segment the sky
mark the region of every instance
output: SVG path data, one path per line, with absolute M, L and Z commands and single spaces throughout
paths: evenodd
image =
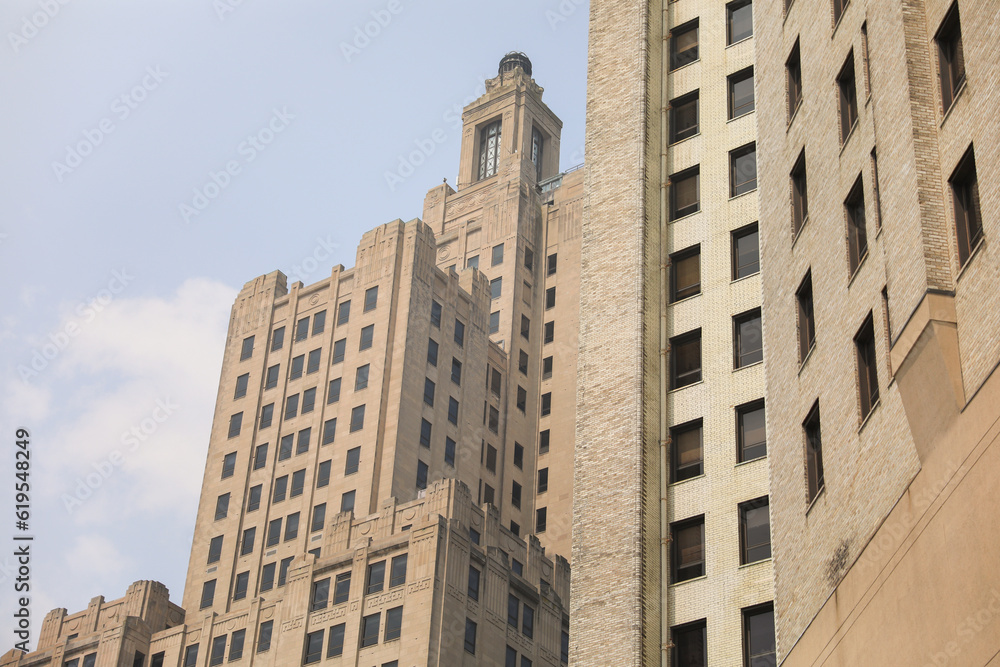
M 527 52 L 548 106 L 563 120 L 561 169 L 583 162 L 588 7 L 586 0 L 510 0 L 506 2 L 385 0 L 344 2 L 235 0 L 99 0 L 5 0 L 0 7 L 0 118 L 4 120 L 0 168 L 0 347 L 0 489 L 0 540 L 0 654 L 14 645 L 15 535 L 30 536 L 31 647 L 49 609 L 83 610 L 95 595 L 116 600 L 134 580 L 161 580 L 180 603 L 231 305 L 242 284 L 276 269 L 308 285 L 327 276 L 334 265 L 352 266 L 362 232 L 392 220 L 420 217 L 425 192 L 445 179 L 457 181 L 461 108 L 479 96 L 507 50 Z M 28 530 L 15 526 L 15 453 L 21 427 L 30 434 Z

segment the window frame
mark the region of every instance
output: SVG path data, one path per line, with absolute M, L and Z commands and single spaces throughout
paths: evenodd
M 701 382 L 703 374 L 702 330 L 699 328 L 673 337 L 669 339 L 670 351 L 670 377 L 669 390 L 680 389 Z M 697 342 L 697 369 L 693 368 L 683 373 L 683 380 L 678 368 L 678 348 L 689 345 Z
M 670 280 L 669 303 L 674 303 L 701 294 L 700 268 L 701 270 L 700 243 L 669 255 L 670 269 Z M 697 265 L 697 282 L 683 286 L 679 286 L 678 270 L 681 264 L 696 258 Z
M 675 144 L 698 135 L 700 131 L 700 102 L 699 97 L 700 91 L 696 89 L 690 92 L 670 100 L 669 127 L 669 144 Z M 679 130 L 678 123 L 681 109 L 693 104 L 693 124 Z
M 691 167 L 675 173 L 670 176 L 670 220 L 674 221 L 694 214 L 700 212 L 700 165 L 695 165 Z M 694 178 L 694 202 L 682 207 L 678 207 L 677 203 L 678 195 L 678 188 L 680 184 Z
M 704 440 L 703 419 L 699 418 L 694 420 L 673 426 L 669 429 L 671 441 L 671 468 L 670 473 L 671 483 L 677 483 L 704 475 Z M 679 442 L 680 437 L 696 431 L 698 435 L 698 458 L 697 463 L 690 463 L 681 466 Z
M 699 47 L 700 47 L 699 18 L 694 19 L 670 29 L 669 66 L 669 71 L 673 71 L 692 63 L 697 62 L 700 58 Z M 695 39 L 694 46 L 683 50 L 678 50 L 678 41 L 681 36 L 691 33 L 695 32 Z
M 934 40 L 937 47 L 938 73 L 943 114 L 947 114 L 954 105 L 966 81 L 967 75 L 964 58 L 964 47 L 962 39 L 960 14 L 957 0 L 951 4 L 934 36 Z
M 756 108 L 756 102 L 754 86 L 754 68 L 752 65 L 727 76 L 727 83 L 728 109 L 728 120 L 734 120 L 754 112 Z M 751 96 L 750 101 L 737 108 L 736 103 L 736 93 L 735 86 L 748 80 L 751 82 Z

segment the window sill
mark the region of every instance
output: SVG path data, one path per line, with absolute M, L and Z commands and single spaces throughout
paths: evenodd
M 754 188 L 738 194 L 730 196 L 729 199 L 730 202 L 734 200 L 757 192 L 757 187 L 755 186 Z
M 758 565 L 765 564 L 771 564 L 774 557 L 771 557 L 748 563 L 741 564 L 737 569 L 742 569 L 751 568 Z
M 865 255 L 861 257 L 857 266 L 851 274 L 850 273 L 849 280 L 847 285 L 848 289 L 850 289 L 864 266 L 870 254 L 866 248 Z
M 701 136 L 700 129 L 699 131 L 687 137 L 682 138 L 668 143 L 668 147 L 674 147 L 700 136 Z
M 786 128 L 786 134 L 790 130 L 792 123 L 796 117 L 799 110 L 802 106 L 803 101 L 801 97 L 793 110 L 789 115 Z
M 955 93 L 951 104 L 943 114 L 939 125 L 939 129 L 943 127 L 945 123 L 950 117 L 953 111 L 957 106 L 959 100 L 967 87 L 968 76 L 967 72 L 961 84 Z
M 672 393 L 678 392 L 692 387 L 704 384 L 704 379 L 672 389 L 667 390 L 668 395 Z
M 843 138 L 839 153 L 839 157 L 842 158 L 844 152 L 860 123 L 860 116 L 855 119 L 850 129 L 845 137 Z
M 843 6 L 840 16 L 834 25 L 832 31 L 831 35 L 831 39 L 835 38 L 837 32 L 840 25 L 844 22 L 844 18 L 847 12 L 851 5 L 849 1 Z
M 806 509 L 806 516 L 808 516 L 821 498 L 822 498 L 825 492 L 825 483 L 818 491 L 816 495 L 808 505 Z
M 668 301 L 667 305 L 671 306 L 685 302 L 689 300 L 695 299 L 696 297 L 701 296 L 702 292 L 699 291 L 698 293 L 672 301 Z
M 752 459 L 737 462 L 734 466 L 734 468 L 737 468 L 749 465 L 761 461 L 766 461 L 768 457 L 765 453 L 765 455 Z
M 728 48 L 742 44 L 752 39 L 754 35 L 752 34 L 735 42 L 728 44 L 726 48 Z
M 675 218 L 671 218 L 668 222 L 673 223 L 678 222 L 694 216 L 701 212 L 700 203 L 699 204 L 699 208 L 693 212 L 682 215 Z
M 675 68 L 671 67 L 668 71 L 668 74 L 672 74 L 700 62 L 700 55 L 698 58 L 688 63 L 686 63 Z
M 754 272 L 741 277 L 732 279 L 730 284 L 734 284 L 760 275 L 760 269 Z
M 813 353 L 816 348 L 816 342 L 814 337 L 812 344 L 804 357 L 799 364 L 798 374 L 800 377 L 806 364 L 809 360 L 813 354 Z
M 734 368 L 732 372 L 735 372 L 761 365 L 765 362 L 762 360 L 755 362 Z
M 707 579 L 707 575 L 700 575 L 700 576 L 678 582 L 671 582 L 669 586 L 672 588 L 678 587 L 687 584 Z
M 727 123 L 731 123 L 738 120 L 743 118 L 752 114 L 756 111 L 756 108 L 747 111 L 742 113 L 738 115 L 732 117 L 727 120 Z
M 670 483 L 670 486 L 675 486 L 687 483 L 696 480 L 702 479 L 706 477 L 706 475 L 704 472 L 700 474 L 686 479 L 673 482 Z
M 984 234 L 970 253 L 964 264 L 961 267 L 956 277 L 956 286 L 965 274 L 968 268 L 972 263 L 974 258 L 978 255 L 980 251 L 985 245 L 985 234 Z
M 808 214 L 803 220 L 798 230 L 793 233 L 792 246 L 793 250 L 798 240 L 801 236 L 809 220 Z
M 866 426 L 872 418 L 873 415 L 880 406 L 881 401 L 879 397 L 872 406 L 868 413 L 864 418 L 857 429 L 858 435 L 864 430 Z

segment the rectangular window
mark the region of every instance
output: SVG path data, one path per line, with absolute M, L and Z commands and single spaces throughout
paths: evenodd
M 240 361 L 242 361 L 247 359 L 251 357 L 253 352 L 254 342 L 254 336 L 249 336 L 243 340 L 242 344 Z
M 983 232 L 974 149 L 971 144 L 948 181 L 952 190 L 955 213 L 956 234 L 958 243 L 958 252 L 960 265 L 964 266 L 983 237 Z
M 365 363 L 365 365 L 358 367 L 356 371 L 356 376 L 355 391 L 360 391 L 368 387 L 368 381 L 370 365 Z
M 392 558 L 390 566 L 390 571 L 389 588 L 391 588 L 405 584 L 406 578 L 408 554 L 403 554 Z
M 537 493 L 546 493 L 548 485 L 549 469 L 546 467 L 538 470 L 537 477 Z
M 752 7 L 751 0 L 736 0 L 735 2 L 731 2 L 726 6 L 727 16 L 727 44 L 733 44 L 753 36 Z
M 533 270 L 533 263 L 534 253 L 532 249 L 528 247 L 525 247 L 524 254 L 524 266 L 529 272 Z M 533 134 L 538 131 L 534 130 Z M 540 170 L 540 164 L 539 167 Z
M 281 528 L 283 520 L 282 517 L 269 521 L 266 547 L 277 545 L 280 540 Z
M 309 317 L 307 316 L 298 320 L 296 324 L 295 337 L 295 341 L 300 341 L 305 339 L 308 337 L 309 327 Z
M 526 316 L 522 314 L 521 319 L 521 324 L 520 331 L 521 337 L 526 340 L 530 340 L 530 319 Z
M 530 639 L 533 638 L 534 616 L 534 609 L 527 604 L 523 604 L 521 631 L 523 635 Z
M 462 366 L 461 362 L 454 358 L 453 357 L 452 363 L 451 378 L 452 382 L 457 385 L 461 385 Z
M 456 443 L 451 437 L 446 437 L 445 442 L 444 462 L 448 465 L 454 467 L 455 461 L 455 455 Z
M 550 429 L 545 429 L 539 433 L 539 454 L 544 454 L 549 451 L 550 441 Z
M 808 216 L 808 208 L 805 149 L 802 150 L 790 174 L 790 179 L 792 195 L 792 221 L 793 235 L 797 234 L 805 222 Z
M 541 395 L 541 407 L 540 412 L 541 416 L 548 416 L 551 412 L 551 408 L 552 396 L 551 392 L 547 392 Z
M 841 141 L 842 144 L 846 142 L 858 118 L 854 60 L 853 51 L 851 51 L 836 80 L 839 92 Z
M 524 447 L 519 443 L 515 441 L 514 446 L 513 462 L 514 466 L 519 469 L 523 469 L 523 461 Z
M 306 414 L 312 412 L 315 406 L 316 387 L 304 390 L 302 401 L 301 414 Z
M 279 565 L 279 569 L 277 585 L 280 587 L 285 585 L 289 568 L 294 557 L 292 555 L 281 560 Z
M 738 459 L 741 462 L 753 460 L 767 455 L 764 401 L 759 400 L 736 407 Z
M 704 516 L 694 518 L 671 525 L 672 543 L 672 582 L 677 583 L 705 575 L 704 558 Z
M 556 273 L 557 267 L 557 253 L 553 253 L 547 256 L 547 262 L 546 271 L 547 275 L 552 275 Z
M 335 365 L 344 361 L 346 350 L 346 338 L 345 338 L 335 341 L 333 349 L 332 364 Z
M 316 485 L 317 488 L 322 488 L 329 485 L 332 464 L 332 460 L 327 460 L 320 463 L 318 469 Z
M 701 329 L 690 332 L 670 339 L 670 388 L 675 389 L 690 385 L 701 381 L 702 377 L 701 348 Z
M 490 281 L 491 299 L 495 300 L 501 298 L 502 290 L 502 278 L 498 277 Z
M 707 645 L 706 622 L 703 620 L 677 627 L 671 629 L 671 638 L 674 645 L 675 667 L 707 667 L 709 663 L 707 659 Z
M 248 497 L 247 508 L 247 512 L 251 512 L 259 509 L 262 492 L 262 485 L 258 484 L 250 488 Z
M 523 350 L 519 350 L 519 362 L 518 369 L 521 374 L 527 375 L 528 371 L 529 363 L 529 355 Z
M 755 667 L 776 664 L 776 648 L 773 603 L 769 603 L 742 610 L 743 624 L 744 664 L 748 667 Z
M 287 396 L 285 410 L 285 419 L 288 419 L 296 417 L 298 413 L 299 393 L 288 397 Z
M 326 608 L 329 600 L 330 578 L 328 577 L 312 583 L 312 591 L 311 596 L 310 611 L 314 611 Z
M 861 417 L 862 421 L 867 417 L 879 399 L 879 388 L 876 365 L 875 342 L 873 323 L 873 315 L 870 311 L 868 315 L 860 329 L 854 337 L 857 363 Z
M 258 641 L 257 652 L 260 653 L 269 650 L 270 646 L 274 620 L 269 620 L 260 624 L 260 629 L 258 635 Z
M 243 531 L 240 554 L 241 556 L 251 554 L 254 548 L 256 528 L 254 526 Z
M 517 651 L 513 648 L 509 646 L 506 646 L 505 667 L 517 667 Z
M 484 489 L 482 501 L 485 504 L 493 504 L 495 500 L 495 491 L 489 484 L 485 484 Z
M 672 29 L 670 35 L 670 69 L 674 70 L 699 59 L 698 46 L 699 39 L 698 30 L 698 19 L 692 21 Z
M 313 507 L 313 514 L 310 528 L 310 532 L 315 532 L 323 529 L 325 521 L 326 503 L 322 503 Z
M 769 512 L 769 501 L 767 496 L 739 504 L 740 522 L 741 564 L 747 564 L 771 558 L 771 546 Z
M 551 378 L 553 373 L 553 356 L 550 356 L 543 358 L 542 369 L 542 379 L 545 380 Z
M 376 286 L 366 289 L 363 312 L 368 312 L 376 308 L 378 295 L 378 286 Z
M 311 374 L 319 371 L 321 359 L 321 349 L 318 348 L 309 352 L 307 364 L 306 373 Z
M 277 386 L 279 376 L 280 364 L 275 364 L 267 369 L 265 381 L 265 389 L 270 389 Z
M 516 481 L 512 482 L 511 497 L 511 503 L 514 508 L 520 509 L 521 507 L 522 486 Z
M 507 621 L 508 625 L 516 629 L 519 625 L 520 607 L 520 601 L 514 594 L 510 593 L 508 595 L 508 617 Z
M 427 363 L 433 366 L 437 367 L 438 352 L 439 346 L 437 342 L 432 339 L 428 339 Z
M 298 533 L 299 519 L 300 515 L 299 511 L 286 516 L 285 527 L 284 541 L 288 541 L 296 538 Z
M 499 332 L 500 322 L 500 311 L 495 311 L 490 314 L 489 325 L 489 334 L 493 334 Z
M 852 275 L 866 256 L 868 250 L 863 182 L 860 174 L 843 204 L 846 214 L 850 271 Z
M 277 503 L 282 501 L 286 498 L 288 481 L 288 475 L 283 475 L 275 480 L 273 492 L 272 503 Z
M 788 121 L 790 122 L 802 100 L 802 89 L 801 62 L 799 40 L 797 39 L 789 56 L 785 64 L 786 70 L 787 101 L 788 109 Z
M 362 351 L 371 348 L 373 343 L 374 325 L 368 325 L 361 330 L 359 347 L 359 351 Z
M 279 451 L 277 459 L 279 461 L 285 460 L 291 457 L 293 448 L 294 434 L 289 434 L 282 436 L 279 442 Z
M 434 403 L 436 386 L 435 383 L 428 378 L 425 378 L 425 383 L 423 395 L 424 404 L 433 407 Z
M 938 61 L 943 111 L 948 111 L 952 105 L 965 79 L 964 55 L 958 3 L 954 2 L 948 11 L 935 37 L 935 41 L 938 48 Z
M 262 407 L 261 411 L 259 428 L 263 429 L 268 427 L 271 425 L 273 420 L 274 404 L 271 403 Z
M 763 360 L 761 317 L 760 309 L 756 309 L 734 317 L 734 368 L 739 369 Z
M 212 538 L 210 544 L 207 563 L 209 564 L 217 562 L 221 559 L 221 554 L 224 537 L 220 535 Z
M 479 598 L 481 571 L 471 565 L 470 565 L 469 570 L 467 594 L 470 600 L 478 601 Z
M 824 485 L 819 405 L 817 400 L 803 423 L 805 439 L 806 455 L 808 502 L 812 502 Z
M 419 490 L 427 488 L 428 472 L 428 465 L 422 461 L 418 461 L 416 480 L 416 488 Z
M 551 287 L 546 290 L 545 306 L 546 310 L 550 309 L 555 307 L 556 301 L 556 287 Z
M 365 404 L 352 409 L 350 428 L 350 432 L 355 432 L 363 429 L 365 416 Z
M 699 419 L 688 423 L 671 428 L 672 456 L 673 467 L 672 482 L 680 482 L 703 474 L 703 421 Z
M 267 563 L 262 569 L 260 588 L 259 589 L 261 593 L 272 589 L 274 584 L 276 565 L 275 563 Z
M 486 454 L 486 466 L 488 471 L 495 474 L 496 470 L 497 456 L 497 449 L 491 445 L 487 445 Z
M 797 290 L 796 295 L 798 318 L 799 340 L 799 356 L 800 364 L 804 361 L 815 343 L 815 329 L 813 305 L 813 297 L 811 277 L 811 272 L 808 272 Z
M 242 658 L 243 649 L 245 641 L 246 629 L 241 629 L 233 632 L 230 643 L 229 660 L 230 662 L 238 660 Z
M 212 606 L 214 599 L 214 595 L 216 584 L 216 580 L 215 579 L 204 582 L 202 595 L 200 603 L 200 608 L 203 609 Z
M 228 433 L 228 438 L 233 438 L 239 436 L 241 431 L 241 426 L 243 413 L 239 412 L 231 416 Z
M 472 620 L 467 618 L 465 631 L 464 646 L 465 651 L 474 655 L 476 651 L 476 646 L 477 624 Z
M 430 316 L 430 322 L 434 327 L 439 328 L 441 324 L 442 308 L 441 304 L 436 301 L 432 300 Z
M 669 127 L 670 133 L 669 139 L 670 143 L 676 143 L 698 134 L 699 128 L 699 92 L 697 90 L 670 101 Z
M 752 66 L 728 76 L 729 118 L 733 119 L 754 111 L 755 107 L 754 80 L 754 71 Z
M 337 402 L 340 400 L 341 384 L 341 378 L 337 378 L 330 381 L 328 388 L 327 403 L 332 404 Z
M 305 468 L 294 472 L 291 478 L 291 487 L 289 497 L 293 498 L 300 495 L 304 492 L 305 478 Z
M 249 379 L 249 373 L 238 376 L 236 383 L 234 396 L 234 400 L 246 396 Z
M 516 406 L 523 414 L 526 410 L 526 400 L 527 394 L 526 390 L 522 387 L 518 386 L 517 390 L 516 401 Z
M 670 219 L 675 220 L 700 211 L 699 177 L 700 168 L 696 166 L 689 169 L 670 176 L 670 188 L 671 200 Z
M 548 344 L 553 342 L 554 338 L 554 321 L 544 323 L 543 340 L 543 344 Z
M 422 447 L 429 448 L 431 444 L 432 423 L 425 419 L 421 419 L 421 429 L 419 442 Z
M 325 310 L 315 314 L 313 318 L 312 336 L 320 334 L 324 331 L 325 327 L 326 312 Z
M 327 658 L 341 656 L 343 653 L 346 625 L 345 623 L 341 623 L 330 628 L 327 651 Z
M 543 533 L 546 531 L 547 517 L 547 508 L 536 508 L 536 520 L 535 533 Z
M 195 667 L 197 663 L 197 657 L 199 645 L 197 644 L 193 644 L 186 647 L 184 658 L 184 667 Z
M 348 602 L 350 594 L 351 572 L 346 572 L 337 575 L 335 581 L 333 604 L 336 605 Z
M 361 449 L 360 447 L 355 447 L 348 450 L 346 454 L 345 476 L 357 473 L 359 469 Z
M 675 302 L 696 295 L 700 293 L 700 245 L 696 245 L 670 255 L 670 301 Z
M 400 639 L 401 633 L 402 615 L 403 607 L 399 606 L 387 610 L 386 615 L 384 641 Z
M 734 281 L 756 273 L 760 272 L 759 255 L 759 232 L 757 222 L 732 232 L 732 275 Z
M 280 350 L 283 346 L 283 340 L 285 331 L 285 327 L 283 326 L 274 330 L 272 336 L 271 352 Z
M 464 347 L 465 329 L 465 325 L 460 321 L 457 318 L 455 322 L 454 336 L 454 340 L 456 344 L 460 347 Z
M 734 197 L 757 189 L 756 144 L 752 143 L 730 152 L 730 185 L 730 196 Z
M 492 247 L 492 266 L 497 266 L 503 262 L 504 254 L 504 244 L 499 244 Z
M 471 257 L 467 258 L 466 264 L 466 268 L 479 268 L 479 254 Z
M 305 362 L 305 355 L 298 355 L 292 359 L 291 364 L 289 378 L 291 380 L 297 379 L 302 376 Z
M 338 304 L 337 317 L 337 326 L 341 326 L 349 322 L 351 301 L 347 300 Z
M 384 589 L 385 570 L 386 562 L 384 560 L 368 565 L 366 593 L 368 595 L 380 592 Z
M 237 452 L 231 452 L 224 457 L 221 479 L 225 479 L 232 476 L 234 474 L 237 455 Z
M 226 493 L 218 496 L 215 515 L 215 520 L 219 520 L 224 518 L 227 516 L 230 497 L 230 493 Z
M 833 14 L 834 26 L 838 23 L 842 15 L 845 8 L 849 2 L 849 0 L 833 0 Z
M 240 600 L 245 598 L 247 594 L 249 582 L 249 570 L 238 574 L 235 579 L 233 600 Z
M 448 416 L 447 415 L 448 421 L 454 425 L 458 425 L 459 403 L 454 397 L 449 397 Z
M 325 631 L 321 629 L 307 634 L 305 640 L 303 664 L 309 664 L 318 662 L 322 659 L 322 654 L 324 635 Z

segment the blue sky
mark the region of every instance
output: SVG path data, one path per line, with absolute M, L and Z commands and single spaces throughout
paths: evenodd
M 352 265 L 360 234 L 389 220 L 420 217 L 424 193 L 445 178 L 455 183 L 460 135 L 458 111 L 480 94 L 505 51 L 527 52 L 547 103 L 563 121 L 561 168 L 582 162 L 588 6 L 585 0 L 509 0 L 505 3 L 393 0 L 350 2 L 231 0 L 169 0 L 78 2 L 64 0 L 6 0 L 0 8 L 0 112 L 6 132 L 0 157 L 0 280 L 5 284 L 0 309 L 0 425 L 6 453 L 0 459 L 3 488 L 12 489 L 14 429 L 26 426 L 31 432 L 33 646 L 45 612 L 56 606 L 79 612 L 95 595 L 118 598 L 135 579 L 162 580 L 180 602 L 230 306 L 240 285 L 275 268 L 307 283 L 323 278 L 334 264 Z M 0 652 L 12 646 L 12 558 L 0 554 Z M 423 144 L 425 158 L 401 179 L 389 178 Z M 12 515 L 13 494 L 4 492 L 0 512 Z M 9 517 L 1 534 L 6 543 L 15 530 Z M 446 137 L 427 151 L 430 136 Z

